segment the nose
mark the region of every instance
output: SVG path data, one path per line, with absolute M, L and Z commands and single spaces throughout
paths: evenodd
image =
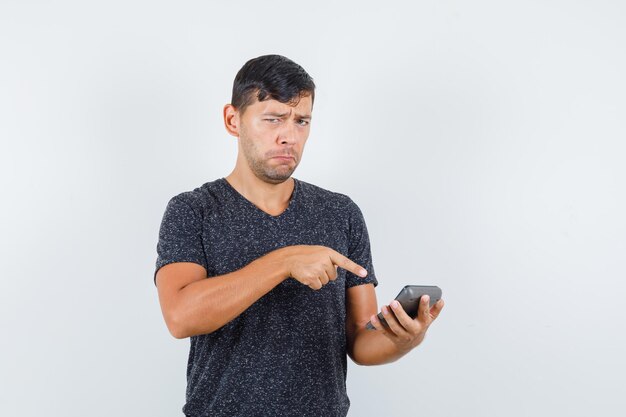
M 278 139 L 279 143 L 284 144 L 284 143 L 291 144 L 295 143 L 297 140 L 297 132 L 296 127 L 294 121 L 288 120 L 281 128 L 278 133 Z

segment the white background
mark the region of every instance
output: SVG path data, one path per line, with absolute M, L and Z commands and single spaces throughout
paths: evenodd
M 311 134 L 295 177 L 351 196 L 363 211 L 370 233 L 380 304 L 389 302 L 404 284 L 439 284 L 447 305 L 422 345 L 395 364 L 371 367 L 349 366 L 350 416 L 622 416 L 626 410 L 625 254 L 626 8 L 618 1 L 550 1 L 218 2 L 32 2 L 3 0 L 0 4 L 0 123 L 1 153 L 0 416 L 181 416 L 189 340 L 174 340 L 165 327 L 152 280 L 159 224 L 170 197 L 230 173 L 236 160 L 236 140 L 223 129 L 222 106 L 229 101 L 235 74 L 248 59 L 268 53 L 283 54 L 303 66 L 318 84 Z

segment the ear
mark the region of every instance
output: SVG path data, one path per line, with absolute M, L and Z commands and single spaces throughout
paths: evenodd
M 233 136 L 239 137 L 239 133 L 240 117 L 239 113 L 235 107 L 231 104 L 226 104 L 223 109 L 223 115 L 225 127 L 228 133 Z

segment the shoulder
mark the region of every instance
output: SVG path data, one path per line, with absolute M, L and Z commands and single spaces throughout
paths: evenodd
M 198 215 L 202 215 L 212 204 L 218 200 L 218 195 L 224 192 L 222 188 L 221 189 L 220 179 L 216 179 L 205 183 L 193 189 L 184 191 L 177 194 L 169 199 L 168 206 L 186 207 L 194 212 Z
M 354 201 L 347 195 L 339 192 L 330 190 L 322 187 L 302 180 L 296 179 L 299 183 L 300 187 L 301 197 L 309 203 L 318 206 L 343 210 L 353 210 L 358 207 Z

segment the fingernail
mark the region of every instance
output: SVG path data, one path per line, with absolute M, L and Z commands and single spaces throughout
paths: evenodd
M 367 275 L 367 271 L 365 269 L 361 269 L 359 272 L 359 274 L 361 277 L 365 277 Z
M 377 317 L 378 316 L 374 315 L 372 316 L 370 321 L 373 323 L 377 323 L 378 321 Z
M 382 307 L 383 313 L 384 315 L 388 315 L 389 313 L 387 307 L 388 306 L 384 306 Z
M 395 308 L 397 308 L 399 305 L 398 301 L 394 300 L 392 303 L 392 306 Z

